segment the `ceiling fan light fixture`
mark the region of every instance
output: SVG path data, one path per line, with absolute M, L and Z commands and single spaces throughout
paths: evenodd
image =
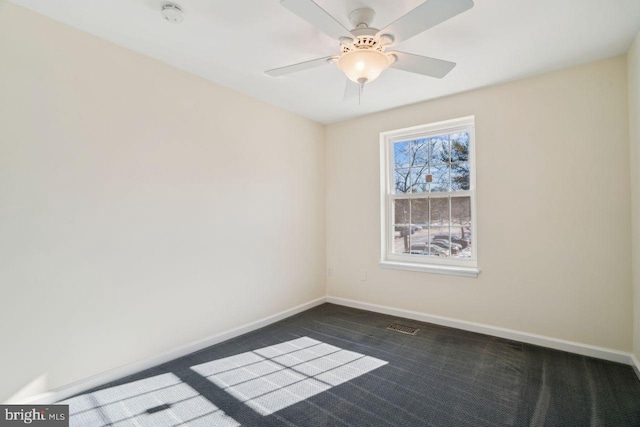
M 371 82 L 378 78 L 380 74 L 392 64 L 393 58 L 389 55 L 378 50 L 370 49 L 358 49 L 346 52 L 341 55 L 337 62 L 339 69 L 343 71 L 347 77 L 352 81 L 361 84 Z

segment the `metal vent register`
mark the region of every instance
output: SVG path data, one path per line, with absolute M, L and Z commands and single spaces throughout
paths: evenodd
M 416 334 L 419 330 L 420 329 L 408 326 L 395 323 L 391 323 L 386 329 L 391 330 L 405 334 L 412 335 L 416 335 Z

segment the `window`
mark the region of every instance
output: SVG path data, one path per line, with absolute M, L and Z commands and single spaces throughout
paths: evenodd
M 421 126 L 381 133 L 381 204 L 382 232 L 381 265 L 385 267 L 470 276 L 477 277 L 477 248 L 475 210 L 474 118 L 474 116 Z

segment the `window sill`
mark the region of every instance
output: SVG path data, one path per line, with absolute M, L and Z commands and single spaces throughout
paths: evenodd
M 438 274 L 452 275 L 477 278 L 480 272 L 478 268 L 443 265 L 406 263 L 394 261 L 380 261 L 380 267 L 387 269 L 393 269 L 414 271 Z

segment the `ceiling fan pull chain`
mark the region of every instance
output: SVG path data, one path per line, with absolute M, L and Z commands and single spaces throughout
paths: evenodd
M 361 100 L 364 90 L 365 82 L 366 84 L 367 80 L 366 78 L 360 78 L 359 80 L 358 78 L 359 88 L 359 105 L 361 105 Z

